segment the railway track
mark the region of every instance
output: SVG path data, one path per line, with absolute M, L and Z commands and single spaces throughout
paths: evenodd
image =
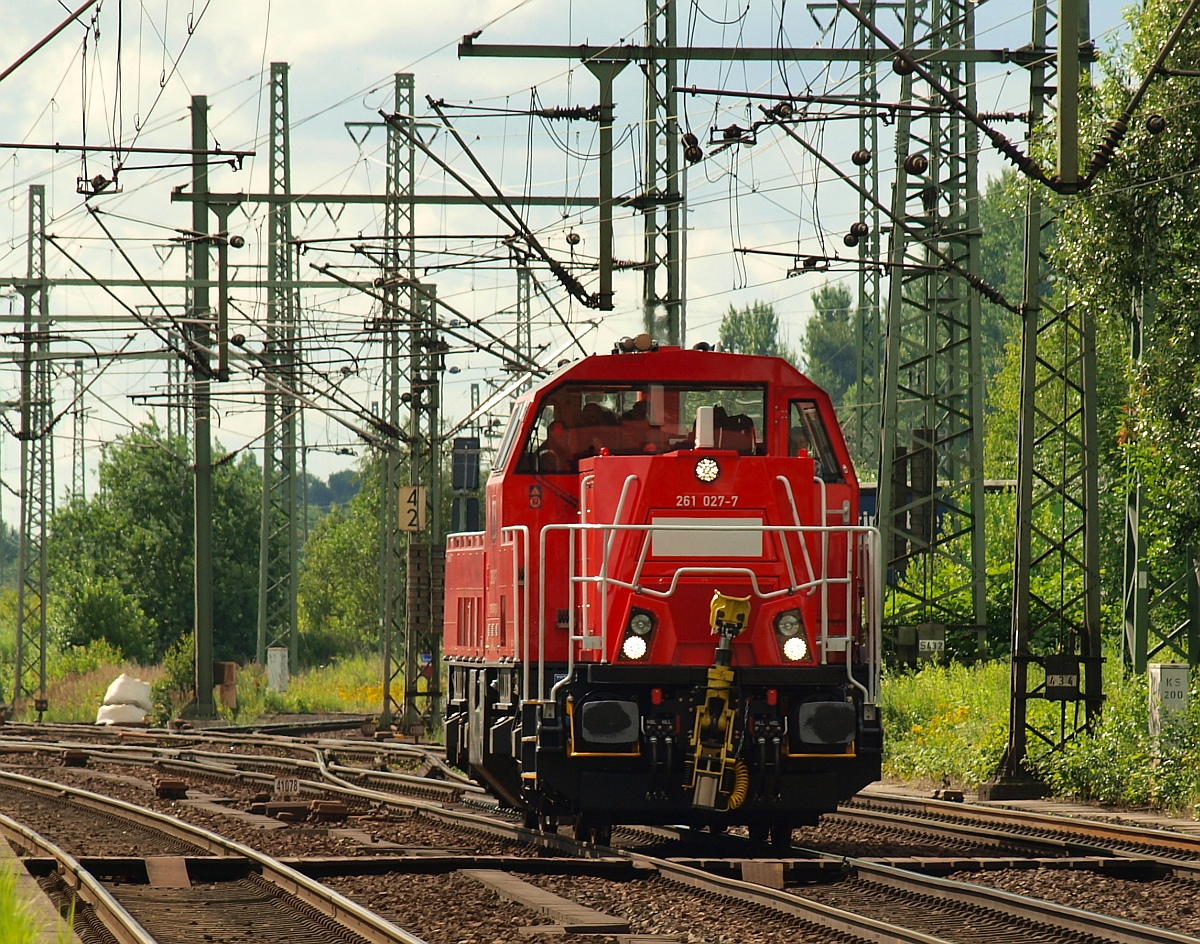
M 1062 855 L 1119 857 L 1150 863 L 1180 879 L 1200 882 L 1200 837 L 1166 829 L 1155 829 L 1076 817 L 1066 817 L 1009 808 L 899 796 L 866 791 L 835 814 L 848 820 L 883 825 L 902 825 L 906 828 L 962 838 L 985 836 L 1026 845 Z
M 618 831 L 619 850 L 580 844 L 556 833 L 528 831 L 484 803 L 461 784 L 394 775 L 327 761 L 328 752 L 308 745 L 286 745 L 300 757 L 265 757 L 246 748 L 221 752 L 185 746 L 171 738 L 169 747 L 92 744 L 81 748 L 96 765 L 151 765 L 206 782 L 264 785 L 289 770 L 308 794 L 339 798 L 354 810 L 395 810 L 460 831 L 480 830 L 523 851 L 484 858 L 445 850 L 362 849 L 349 856 L 295 854 L 285 866 L 312 877 L 436 940 L 459 940 L 422 924 L 443 919 L 452 907 L 471 909 L 483 925 L 500 915 L 507 930 L 537 909 L 538 889 L 567 901 L 590 901 L 631 933 L 659 934 L 661 940 L 702 940 L 719 920 L 726 934 L 735 927 L 743 941 L 835 941 L 886 940 L 922 942 L 1045 941 L 1196 941 L 1185 934 L 1155 929 L 1066 907 L 873 862 L 797 849 L 786 860 L 762 860 L 762 850 L 732 836 L 691 836 L 673 830 Z M 1075 867 L 1098 867 L 1073 853 L 1102 851 L 1078 840 L 1011 835 L 995 823 L 946 824 L 913 806 L 919 818 L 906 820 L 897 810 L 873 810 L 895 829 L 933 828 L 961 844 L 969 833 L 974 844 L 1044 853 L 1052 847 Z M 482 895 L 498 895 L 470 873 L 482 871 L 520 876 L 507 911 Z M 0 740 L 0 751 L 16 750 L 34 758 L 60 746 Z M 430 907 L 414 915 L 405 904 L 405 888 Z M 540 924 L 527 924 L 520 933 L 536 944 L 545 935 Z M 437 895 L 449 887 L 457 891 L 440 909 Z M 700 901 L 724 901 L 716 913 L 706 912 Z M 373 744 L 353 754 L 374 761 Z M 399 791 L 432 789 L 439 799 Z M 686 855 L 689 841 L 711 851 Z M 254 749 L 278 749 L 275 739 Z M 199 859 L 189 859 L 189 868 L 200 869 Z
M 283 944 L 318 944 L 335 941 L 351 944 L 422 944 L 419 939 L 296 870 L 256 850 L 179 820 L 95 793 L 0 770 L 0 790 L 10 801 L 15 793 L 23 799 L 26 817 L 31 806 L 41 810 L 46 824 L 38 831 L 7 817 L 1 825 L 11 843 L 27 856 L 35 852 L 49 857 L 55 873 L 69 885 L 86 888 L 85 902 L 97 910 L 107 931 L 123 944 L 189 944 L 198 940 L 221 942 L 274 940 Z M 83 857 L 69 847 L 92 841 L 93 830 L 109 828 L 118 822 L 122 831 L 137 833 L 137 855 Z M 30 871 L 46 873 L 46 863 L 32 862 Z M 181 850 L 199 855 L 178 855 Z

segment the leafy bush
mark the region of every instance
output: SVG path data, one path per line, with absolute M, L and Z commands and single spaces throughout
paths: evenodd
M 84 645 L 75 645 L 51 653 L 48 659 L 47 672 L 49 680 L 58 680 L 70 675 L 83 675 L 104 667 L 117 668 L 124 660 L 122 651 L 104 639 L 96 639 Z
M 126 658 L 142 664 L 151 659 L 157 635 L 157 623 L 146 616 L 136 599 L 122 590 L 120 582 L 114 577 L 83 574 L 59 589 L 54 598 L 56 631 L 61 645 L 69 649 L 87 646 L 101 640 L 118 649 Z
M 929 665 L 915 672 L 885 673 L 881 693 L 881 714 L 885 735 L 885 774 L 902 779 L 939 783 L 948 778 L 955 785 L 974 787 L 988 778 L 997 766 L 1007 741 L 1008 664 L 996 662 L 970 667 L 955 663 L 944 665 Z
M 165 726 L 191 698 L 194 690 L 195 670 L 193 638 L 184 634 L 166 652 L 163 662 L 163 676 L 153 684 L 151 695 L 153 706 L 151 721 L 154 725 Z
M 1056 793 L 1107 803 L 1151 807 L 1183 815 L 1194 815 L 1200 798 L 1200 697 L 1193 673 L 1188 712 L 1174 724 L 1167 724 L 1158 743 L 1149 735 L 1148 686 L 1145 676 L 1124 676 L 1115 672 L 1105 680 L 1106 703 L 1094 730 L 1073 741 L 1062 753 L 1044 755 L 1034 762 L 1038 773 L 1052 785 Z

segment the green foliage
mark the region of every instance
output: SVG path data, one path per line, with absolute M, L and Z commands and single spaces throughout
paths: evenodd
M 1145 676 L 1124 676 L 1115 668 L 1105 673 L 1105 707 L 1094 730 L 1071 743 L 1064 752 L 1038 758 L 1035 768 L 1058 793 L 1106 803 L 1152 807 L 1176 814 L 1194 816 L 1200 804 L 1200 690 L 1193 672 L 1188 711 L 1178 723 L 1167 726 L 1158 744 L 1148 734 L 1148 686 Z
M 361 483 L 358 473 L 353 470 L 342 470 L 330 474 L 327 480 L 323 481 L 310 474 L 307 477 L 307 498 L 310 506 L 315 506 L 325 512 L 329 511 L 333 505 L 346 506 L 358 491 Z
M 339 712 L 377 712 L 382 704 L 381 661 L 378 655 L 358 655 L 347 657 L 297 674 L 290 679 L 288 691 L 284 694 L 267 690 L 265 667 L 250 665 L 239 669 L 237 686 L 238 710 L 230 718 L 241 723 L 249 723 L 264 716 L 279 713 L 306 714 L 321 714 Z
M 18 884 L 19 879 L 16 865 L 9 862 L 0 871 L 0 944 L 36 944 L 40 935 L 28 902 L 22 897 Z
M 1008 665 L 993 661 L 973 668 L 957 664 L 927 666 L 919 671 L 884 675 L 881 696 L 881 715 L 885 736 L 885 774 L 904 779 L 940 783 L 946 778 L 956 785 L 975 787 L 995 771 L 1007 741 Z
M 1018 304 L 1022 300 L 1024 284 L 1024 233 L 1026 213 L 1026 181 L 1017 171 L 1006 169 L 999 177 L 987 180 L 980 201 L 980 217 L 981 233 L 980 252 L 981 278 L 1000 292 L 1009 303 Z M 1005 369 L 1008 359 L 1007 348 L 1020 340 L 1020 318 L 1005 308 L 983 299 L 981 303 L 982 359 L 984 376 L 993 377 Z
M 377 645 L 379 628 L 379 595 L 380 481 L 377 464 L 365 464 L 361 474 L 361 487 L 345 509 L 337 505 L 317 523 L 306 544 L 299 585 L 301 663 L 323 662 L 336 655 L 373 648 Z
M 36 944 L 44 940 L 41 927 L 30 904 L 24 895 L 20 883 L 20 873 L 17 865 L 9 861 L 0 868 L 0 944 Z M 74 919 L 75 907 L 73 899 L 65 918 L 57 923 L 55 934 L 55 944 L 69 944 L 74 938 Z
M 17 530 L 4 523 L 0 528 L 0 587 L 9 588 L 15 588 L 17 581 L 17 560 L 19 536 Z
M 157 628 L 147 654 L 156 658 L 193 626 L 193 482 L 185 442 L 170 439 L 155 426 L 147 425 L 108 446 L 99 467 L 100 491 L 89 500 L 73 502 L 53 515 L 49 545 L 54 598 L 68 601 L 63 623 L 68 639 L 92 639 L 112 628 L 111 622 L 93 626 L 86 617 L 98 611 L 108 619 L 115 619 L 122 610 L 136 620 L 138 611 Z M 240 460 L 217 464 L 213 476 L 214 647 L 217 659 L 247 658 L 254 652 L 257 601 L 258 521 L 260 513 L 261 475 L 248 454 Z M 71 601 L 81 575 L 100 582 L 85 600 Z M 109 641 L 121 647 L 130 642 L 128 628 Z
M 77 575 L 76 580 L 62 587 L 53 599 L 57 634 L 60 645 L 68 649 L 85 647 L 94 642 L 106 643 L 131 660 L 141 663 L 149 661 L 156 643 L 157 629 L 154 620 L 147 618 L 135 599 L 123 591 L 116 577 L 84 573 Z
M 151 696 L 153 707 L 151 717 L 152 723 L 159 726 L 165 726 L 193 696 L 195 679 L 194 643 L 192 638 L 186 636 L 181 638 L 164 654 L 162 675 L 152 686 Z
M 827 283 L 812 293 L 815 314 L 808 321 L 802 342 L 805 374 L 815 383 L 827 391 L 837 407 L 843 404 L 850 389 L 857 381 L 859 351 L 855 340 L 852 310 L 853 299 L 849 290 L 841 283 Z
M 71 674 L 82 675 L 106 667 L 118 667 L 125 660 L 121 650 L 115 647 L 104 638 L 92 640 L 82 645 L 75 645 L 62 648 L 51 654 L 48 664 L 48 677 L 53 680 L 63 678 Z M 119 671 L 112 676 L 120 675 Z
M 781 339 L 779 320 L 772 303 L 756 301 L 738 311 L 732 305 L 723 317 L 719 330 L 719 343 L 722 350 L 737 353 L 783 357 L 792 360 L 796 359 Z

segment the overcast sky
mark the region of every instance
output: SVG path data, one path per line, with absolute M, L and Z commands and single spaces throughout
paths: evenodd
M 461 35 L 483 29 L 478 43 L 600 44 L 643 41 L 645 4 L 634 0 L 485 0 L 427 3 L 362 0 L 104 0 L 93 31 L 73 24 L 0 84 L 0 138 L 8 142 L 188 147 L 190 95 L 208 95 L 212 136 L 222 148 L 258 150 L 240 171 L 213 166 L 212 190 L 266 190 L 267 83 L 272 61 L 289 62 L 293 191 L 379 194 L 384 185 L 383 131 L 345 123 L 379 121 L 378 109 L 392 110 L 392 74 L 415 72 L 419 113 L 426 114 L 425 95 L 445 100 L 472 149 L 507 193 L 595 194 L 597 127 L 591 122 L 547 122 L 501 111 L 597 103 L 597 82 L 576 61 L 457 58 Z M 775 303 L 791 345 L 798 344 L 818 279 L 787 277 L 788 259 L 734 253 L 736 247 L 833 255 L 857 213 L 857 197 L 778 133 L 767 131 L 754 148 L 726 149 L 688 174 L 688 341 L 714 340 L 722 312 L 760 298 Z M 76 179 L 113 173 L 107 156 L 0 149 L 0 275 L 25 275 L 28 185 L 46 185 L 49 273 L 131 278 L 131 269 L 85 208 Z M 162 345 L 128 319 L 103 331 L 68 316 L 125 313 L 118 301 L 93 289 L 58 288 L 50 298 L 63 350 L 100 352 L 86 361 L 89 489 L 94 487 L 99 446 L 149 415 L 142 393 L 161 406 L 165 360 L 108 363 L 106 350 L 158 350 Z M 510 231 L 486 209 L 426 207 L 416 217 L 425 276 L 457 311 L 511 333 L 516 282 L 500 241 Z M 190 180 L 186 169 L 148 168 L 179 157 L 127 156 L 116 192 L 91 200 L 134 265 L 148 278 L 182 278 L 183 254 L 171 240 L 191 224 L 188 206 L 170 200 L 171 189 Z M 679 4 L 679 44 L 842 47 L 854 44 L 852 24 L 844 14 L 835 21 L 826 4 L 706 0 Z M 378 399 L 379 351 L 360 331 L 375 303 L 361 293 L 332 284 L 302 295 L 313 369 L 337 373 L 344 393 L 369 407 Z M 570 342 L 558 314 L 581 331 L 592 318 L 604 320 L 581 341 L 586 350 L 607 350 L 618 335 L 639 331 L 641 278 L 635 271 L 616 274 L 616 311 L 602 316 L 574 304 L 543 270 L 539 275 L 560 313 L 537 297 L 535 341 L 548 355 Z M 737 91 L 847 93 L 857 90 L 850 65 L 696 63 L 680 70 L 679 83 Z M 640 186 L 642 73 L 632 64 L 617 80 L 615 189 L 633 195 Z M 551 207 L 529 210 L 529 223 L 553 255 L 582 269 L 597 253 L 594 211 Z M 69 12 L 53 0 L 8 0 L 0 43 L 0 63 L 12 63 Z M 241 374 L 219 394 L 216 435 L 228 449 L 247 445 L 262 431 L 250 379 Z M 483 391 L 503 377 L 494 355 L 455 347 L 446 386 L 446 413 L 461 417 L 473 383 Z M 371 207 L 295 214 L 294 236 L 314 240 L 377 235 L 383 224 Z M 328 416 L 311 411 L 306 417 L 310 466 L 321 476 L 354 460 L 355 437 Z M 977 8 L 978 46 L 1016 48 L 1029 41 L 1028 5 L 991 0 Z M 681 123 L 707 143 L 710 128 L 754 120 L 745 97 L 683 97 Z M 1029 84 L 1019 68 L 1000 66 L 979 69 L 978 100 L 982 111 L 1024 110 Z M 266 226 L 261 206 L 235 211 L 229 227 L 248 243 L 234 254 L 235 276 L 249 278 L 266 260 Z M 856 144 L 853 119 L 804 126 L 805 133 L 843 167 Z M 248 288 L 234 291 L 235 319 L 252 343 L 261 333 L 264 295 Z M 643 256 L 639 216 L 618 210 L 614 255 L 631 261 Z M 301 262 L 304 278 L 321 278 L 308 264 L 366 265 L 341 243 L 314 244 Z M 1120 37 L 1120 4 L 1092 0 L 1092 34 L 1105 49 Z M 473 180 L 481 178 L 447 134 L 427 130 L 434 151 Z M 420 160 L 418 190 L 430 194 L 463 192 L 428 160 Z M 70 480 L 69 416 L 55 429 L 60 494 Z M 17 442 L 4 434 L 0 471 L 9 486 L 17 485 Z M 0 364 L 0 401 L 16 400 L 17 370 Z M 126 306 L 150 306 L 150 293 L 136 286 L 114 290 Z M 68 364 L 55 385 L 57 410 L 72 397 Z M 6 522 L 15 520 L 16 502 L 8 491 L 1 502 Z M 984 153 L 985 173 L 998 173 L 1001 161 Z M 886 127 L 880 136 L 885 159 L 895 143 Z M 170 291 L 163 300 L 181 312 L 182 292 Z M 882 28 L 899 38 L 899 23 L 881 15 Z M 369 269 L 344 268 L 345 275 L 371 278 Z M 10 297 L 0 311 L 20 310 L 20 298 Z

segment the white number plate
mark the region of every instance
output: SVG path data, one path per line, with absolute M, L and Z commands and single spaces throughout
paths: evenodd
M 687 508 L 734 508 L 738 506 L 739 495 L 729 495 L 700 493 L 698 494 L 683 494 L 677 495 L 676 507 Z

